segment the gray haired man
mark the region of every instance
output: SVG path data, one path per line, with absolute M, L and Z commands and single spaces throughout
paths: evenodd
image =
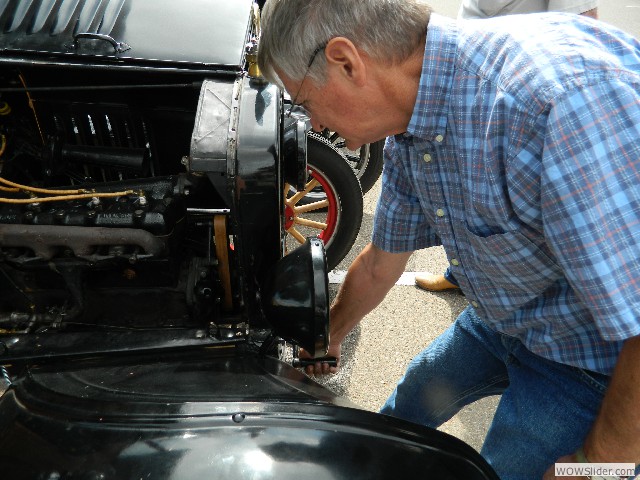
M 554 461 L 640 462 L 640 175 L 640 43 L 617 29 L 583 16 L 554 13 L 504 17 L 461 24 L 432 13 L 428 5 L 416 0 L 268 0 L 263 11 L 259 64 L 268 79 L 280 84 L 309 114 L 314 129 L 338 131 L 352 149 L 387 137 L 384 170 L 372 241 L 354 261 L 331 309 L 331 354 L 339 357 L 341 340 L 369 312 L 379 304 L 401 274 L 412 251 L 442 244 L 469 306 L 449 329 L 414 359 L 381 412 L 436 428 L 467 404 L 486 395 L 501 394 L 501 400 L 481 452 L 504 480 L 554 479 Z M 327 373 L 335 370 L 319 362 L 309 371 Z

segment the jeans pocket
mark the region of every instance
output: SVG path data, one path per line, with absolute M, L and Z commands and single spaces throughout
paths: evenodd
M 610 381 L 610 377 L 606 375 L 591 371 L 579 368 L 576 368 L 582 381 L 595 390 L 600 394 L 604 395 L 608 387 Z
M 513 348 L 512 352 L 526 367 L 534 370 L 548 381 L 552 382 L 560 390 L 577 401 L 590 407 L 600 404 L 609 384 L 610 376 L 578 367 L 565 364 L 542 357 L 528 350 L 524 345 L 520 344 Z

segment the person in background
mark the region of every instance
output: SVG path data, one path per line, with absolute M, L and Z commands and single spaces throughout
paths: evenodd
M 559 12 L 581 14 L 596 19 L 598 18 L 598 0 L 462 0 L 458 15 L 458 19 L 480 19 L 513 14 L 520 14 L 546 12 L 556 11 Z
M 596 19 L 598 18 L 598 0 L 463 0 L 458 14 L 458 19 L 483 19 L 512 14 L 536 13 L 550 11 L 580 14 Z M 448 266 L 443 274 L 422 273 L 415 276 L 415 282 L 418 287 L 430 291 L 441 291 L 459 289 L 459 285 L 452 270 L 452 266 Z M 452 265 L 454 270 L 456 265 Z

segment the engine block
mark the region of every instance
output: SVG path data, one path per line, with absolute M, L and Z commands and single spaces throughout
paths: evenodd
M 85 185 L 85 189 L 95 190 L 95 195 L 89 198 L 56 202 L 18 204 L 0 203 L 0 246 L 6 257 L 11 257 L 13 261 L 22 262 L 37 260 L 50 260 L 58 256 L 75 257 L 95 261 L 116 256 L 129 256 L 137 258 L 152 256 L 156 257 L 166 253 L 171 239 L 179 230 L 178 226 L 185 216 L 181 176 L 116 183 L 112 185 L 102 184 L 94 188 Z M 115 197 L 101 197 L 101 194 L 114 191 L 127 191 L 132 193 Z

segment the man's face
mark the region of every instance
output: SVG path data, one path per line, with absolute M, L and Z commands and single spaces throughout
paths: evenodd
M 326 56 L 326 82 L 322 85 L 317 84 L 307 75 L 300 81 L 293 81 L 276 68 L 278 75 L 295 103 L 304 107 L 309 112 L 313 130 L 318 131 L 328 129 L 344 138 L 349 149 L 356 149 L 365 144 L 370 144 L 389 136 L 405 132 L 413 112 L 422 68 L 424 44 L 416 48 L 416 54 L 398 63 L 372 58 L 345 37 L 334 37 L 313 53 L 309 65 L 313 64 L 316 54 Z
M 333 69 L 329 69 L 326 83 L 320 86 L 316 85 L 311 78 L 306 77 L 300 82 L 293 81 L 279 72 L 281 78 L 287 91 L 296 104 L 303 106 L 310 114 L 312 127 L 316 131 L 327 129 L 338 134 L 345 139 L 347 148 L 354 150 L 367 143 L 371 143 L 387 136 L 381 133 L 377 135 L 368 125 L 375 124 L 375 120 L 366 117 L 367 104 L 360 98 L 361 94 L 353 85 L 346 82 L 338 75 L 331 74 Z

